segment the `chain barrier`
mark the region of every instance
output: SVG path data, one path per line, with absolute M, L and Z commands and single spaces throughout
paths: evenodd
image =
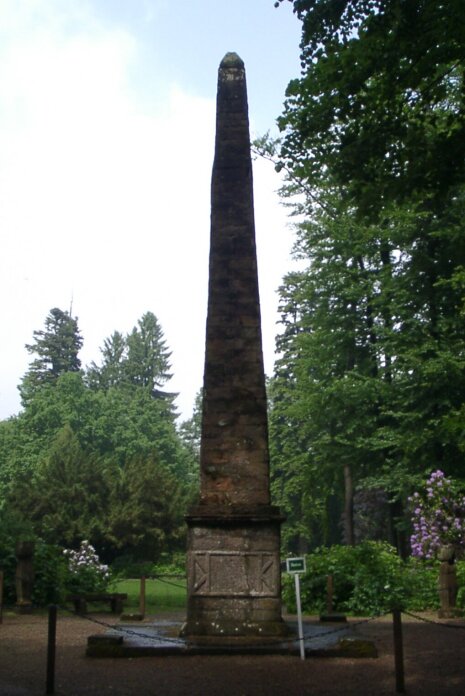
M 422 622 L 438 626 L 444 628 L 449 628 L 454 629 L 465 630 L 465 624 L 453 624 L 445 623 L 437 621 L 421 616 L 415 614 L 406 610 L 402 610 L 402 613 L 408 616 Z M 460 619 L 464 617 L 456 617 Z
M 155 576 L 146 576 L 146 579 L 152 580 L 156 580 L 162 583 L 175 587 L 183 589 L 186 589 L 186 584 L 182 585 L 183 584 L 174 583 L 165 579 L 166 576 L 159 576 L 153 575 Z M 182 576 L 174 576 L 177 577 L 184 577 Z
M 305 633 L 301 639 L 297 636 L 291 637 L 284 637 L 268 640 L 262 643 L 254 643 L 254 648 L 264 648 L 276 645 L 291 644 L 303 642 L 310 642 L 318 638 L 330 636 L 337 633 L 345 632 L 349 629 L 354 629 L 361 625 L 371 622 L 391 612 L 385 612 L 347 624 L 331 630 L 321 631 L 317 633 Z M 121 625 L 108 623 L 90 616 L 78 614 L 64 606 L 59 606 L 60 610 L 77 617 L 108 629 L 132 636 L 156 642 L 165 642 L 177 645 L 185 645 L 187 641 L 177 638 L 172 638 L 159 634 L 149 634 L 133 630 Z M 218 647 L 226 647 L 231 650 L 241 650 L 243 646 L 232 644 L 228 644 L 224 642 L 216 644 L 210 642 L 209 646 L 213 648 Z
M 57 605 L 63 612 L 78 616 L 83 619 L 110 629 L 123 632 L 149 640 L 169 642 L 177 644 L 184 644 L 184 642 L 178 639 L 172 639 L 161 635 L 143 634 L 138 631 L 132 631 L 126 627 L 109 624 L 105 622 L 91 617 L 78 614 L 64 606 Z M 263 647 L 275 644 L 292 643 L 299 643 L 302 639 L 304 642 L 314 640 L 318 638 L 347 630 L 347 624 L 338 628 L 311 634 L 306 633 L 301 640 L 298 636 L 291 638 L 283 638 L 261 644 L 254 644 L 258 647 Z M 441 622 L 416 614 L 402 608 L 403 614 L 424 623 L 435 625 L 444 628 L 448 628 L 461 630 L 465 630 L 465 624 L 453 624 Z M 391 610 L 350 623 L 350 628 L 356 628 L 361 625 L 368 623 L 391 613 Z M 154 576 L 146 576 L 146 579 L 157 581 L 161 583 L 181 589 L 186 589 L 186 585 L 166 580 L 166 576 Z M 42 609 L 35 602 L 31 602 L 30 609 Z M 18 577 L 16 579 L 22 580 L 24 578 Z M 181 578 L 185 576 L 172 576 Z M 231 648 L 236 647 L 231 644 Z
M 139 631 L 135 631 L 121 625 L 108 623 L 102 620 L 87 615 L 77 614 L 72 610 L 64 606 L 59 605 L 60 610 L 66 613 L 81 619 L 108 629 L 137 637 L 159 642 L 161 641 L 173 643 L 181 645 L 184 642 L 179 639 L 167 637 L 155 634 L 146 634 Z

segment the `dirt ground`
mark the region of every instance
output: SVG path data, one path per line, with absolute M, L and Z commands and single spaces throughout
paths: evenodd
M 82 694 L 152 696 L 298 696 L 331 694 L 376 695 L 396 693 L 391 620 L 389 616 L 364 624 L 356 629 L 359 634 L 375 641 L 379 652 L 378 659 L 318 658 L 313 657 L 303 661 L 299 657 L 277 656 L 196 656 L 156 657 L 129 659 L 98 659 L 85 657 L 86 637 L 106 629 L 85 619 L 60 613 L 58 618 L 55 688 L 56 696 L 78 696 Z M 465 694 L 465 619 L 447 621 L 461 629 L 454 629 L 418 621 L 403 614 L 403 628 L 406 694 L 429 696 Z M 17 616 L 7 612 L 0 627 L 0 696 L 44 696 L 46 683 L 47 616 Z M 110 613 L 89 616 L 112 624 L 115 620 Z M 437 621 L 435 615 L 421 615 Z

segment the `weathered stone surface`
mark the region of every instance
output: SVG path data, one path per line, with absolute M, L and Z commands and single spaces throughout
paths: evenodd
M 202 491 L 201 501 L 218 501 L 219 490 L 223 493 L 223 499 L 230 504 L 247 502 L 261 504 L 269 504 L 268 469 L 269 465 L 266 402 L 262 352 L 253 206 L 253 191 L 245 72 L 243 62 L 234 54 L 227 54 L 220 65 L 218 80 L 216 144 L 212 178 L 212 201 L 209 294 L 204 382 L 204 404 L 201 451 Z M 254 417 L 254 434 L 244 436 L 243 425 L 237 418 L 245 412 Z M 250 485 L 253 479 L 257 479 L 257 485 Z M 249 480 L 241 485 L 244 475 Z M 228 462 L 223 455 L 218 452 L 225 452 Z
M 227 54 L 220 65 L 218 79 L 216 144 L 212 178 L 212 201 L 208 306 L 201 443 L 201 475 L 199 503 L 188 515 L 188 613 L 184 635 L 217 636 L 277 635 L 287 630 L 281 618 L 280 583 L 280 513 L 270 503 L 267 409 L 262 349 L 253 206 L 253 190 L 246 87 L 244 65 L 236 54 Z

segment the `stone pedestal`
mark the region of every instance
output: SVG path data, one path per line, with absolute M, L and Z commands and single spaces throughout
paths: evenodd
M 259 513 L 236 513 L 230 516 L 207 514 L 193 510 L 188 518 L 188 619 L 183 631 L 184 635 L 247 636 L 285 635 L 287 628 L 281 617 L 280 552 L 280 526 L 282 519 L 278 509 L 270 506 Z

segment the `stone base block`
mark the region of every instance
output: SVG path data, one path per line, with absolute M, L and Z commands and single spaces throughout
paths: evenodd
M 260 598 L 190 597 L 188 605 L 188 619 L 183 627 L 181 635 L 209 636 L 282 636 L 288 634 L 288 628 L 281 616 L 281 604 L 279 598 Z
M 197 510 L 195 515 L 187 518 L 189 528 L 187 557 L 188 589 L 187 621 L 183 629 L 183 636 L 273 636 L 286 635 L 287 630 L 281 616 L 280 557 L 280 524 L 283 518 L 271 508 L 264 513 L 251 510 L 238 512 L 225 516 L 215 515 L 209 510 L 203 515 Z

